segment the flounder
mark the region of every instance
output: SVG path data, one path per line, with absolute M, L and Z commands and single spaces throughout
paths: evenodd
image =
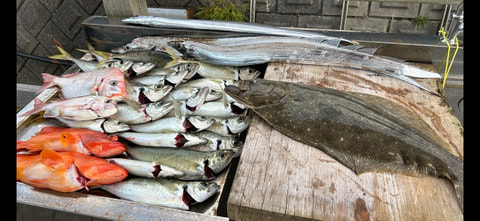
M 323 87 L 286 82 L 259 79 L 250 81 L 239 81 L 238 86 L 229 85 L 225 88 L 225 92 L 239 102 L 250 108 L 275 129 L 287 136 L 295 140 L 320 149 L 338 161 L 358 174 L 369 171 L 388 172 L 400 172 L 407 175 L 425 174 L 438 177 L 445 177 L 453 183 L 461 209 L 463 210 L 463 160 L 446 150 L 447 146 L 429 126 L 413 112 L 387 99 L 371 95 L 345 92 Z

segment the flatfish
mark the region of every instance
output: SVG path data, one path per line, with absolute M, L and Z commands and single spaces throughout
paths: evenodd
M 429 126 L 413 112 L 384 98 L 364 94 L 350 93 L 323 87 L 286 82 L 259 79 L 250 81 L 240 81 L 238 86 L 229 85 L 225 88 L 225 92 L 242 104 L 250 108 L 275 129 L 287 136 L 295 140 L 320 149 L 338 161 L 358 174 L 369 171 L 388 172 L 400 172 L 407 175 L 415 175 L 424 174 L 439 177 L 445 177 L 451 181 L 455 188 L 459 204 L 463 211 L 463 160 L 446 150 L 447 146 Z

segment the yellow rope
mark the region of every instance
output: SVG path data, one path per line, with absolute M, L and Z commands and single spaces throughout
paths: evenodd
M 446 34 L 443 27 L 442 27 L 440 31 L 439 31 L 442 35 L 447 45 L 447 51 L 442 60 L 442 62 L 441 66 L 443 66 L 444 63 L 443 60 L 446 57 L 445 67 L 444 72 L 444 76 L 442 84 L 442 87 L 445 87 L 445 83 L 449 73 L 455 57 L 458 50 L 458 39 L 459 38 L 455 37 L 456 48 L 454 52 L 451 60 L 449 64 L 450 50 L 450 46 L 449 41 L 450 40 L 446 39 Z

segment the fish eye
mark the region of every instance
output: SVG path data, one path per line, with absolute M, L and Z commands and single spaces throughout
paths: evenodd
M 106 98 L 105 103 L 111 103 L 113 101 L 111 99 L 107 99 Z
M 131 47 L 127 45 L 126 44 L 125 49 L 129 50 L 130 48 Z
M 161 84 L 157 84 L 153 87 L 156 89 L 161 89 L 163 85 Z
M 249 69 L 248 73 L 249 72 L 251 75 L 253 73 L 253 69 Z
M 110 85 L 113 86 L 117 86 L 118 84 L 117 80 L 112 80 L 111 82 L 110 80 Z
M 113 160 L 108 160 L 109 163 L 114 164 L 116 162 Z

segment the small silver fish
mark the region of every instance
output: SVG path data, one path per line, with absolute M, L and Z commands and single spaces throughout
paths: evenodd
M 110 158 L 106 160 L 111 163 L 115 163 L 126 170 L 129 175 L 133 175 L 146 178 L 156 178 L 160 177 L 167 178 L 174 178 L 183 176 L 185 174 L 181 171 L 179 171 L 170 167 L 153 162 L 142 161 L 130 159 L 120 158 Z
M 202 202 L 219 191 L 220 186 L 214 182 L 204 183 L 206 182 L 184 182 L 172 179 L 166 179 L 158 178 L 154 179 L 142 178 L 131 178 L 122 181 L 107 185 L 100 186 L 100 188 L 109 192 L 123 199 L 144 203 L 163 206 L 185 210 L 189 210 L 191 204 Z
M 104 133 L 113 133 L 126 131 L 130 130 L 130 127 L 126 124 L 117 120 L 103 118 L 99 119 L 92 120 L 82 121 L 67 120 L 60 117 L 55 118 L 65 125 L 65 126 L 75 128 L 84 128 L 93 130 L 98 131 Z
M 179 119 L 175 117 L 167 117 L 159 119 L 158 120 L 146 123 L 133 125 L 130 126 L 133 131 L 147 133 L 173 132 L 181 133 L 190 132 L 194 132 L 201 131 L 211 126 L 215 123 L 214 119 L 203 116 L 190 116 L 188 117 L 182 117 Z
M 119 133 L 115 133 L 119 136 L 135 144 L 143 146 L 158 147 L 166 147 L 179 148 L 201 144 L 206 143 L 207 140 L 192 134 L 186 133 L 174 133 L 170 132 L 156 133 L 127 132 L 126 132 Z
M 155 162 L 171 167 L 184 172 L 184 176 L 176 179 L 187 180 L 211 180 L 215 179 L 215 174 L 219 173 L 229 165 L 234 155 L 234 151 L 227 149 L 207 152 L 184 149 L 161 147 L 151 148 L 153 147 L 131 146 L 126 146 L 128 155 L 134 159 L 139 160 Z

